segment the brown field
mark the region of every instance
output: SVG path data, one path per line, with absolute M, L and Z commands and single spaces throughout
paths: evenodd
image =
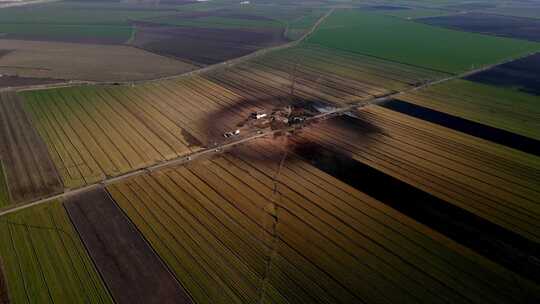
M 209 122 L 204 117 L 227 104 L 234 104 L 240 97 L 229 91 L 208 81 L 196 78 L 152 83 L 134 87 L 87 87 L 29 92 L 23 94 L 26 101 L 26 109 L 31 113 L 38 130 L 47 143 L 52 155 L 66 186 L 72 188 L 96 182 L 107 176 L 114 176 L 170 159 L 198 150 L 209 139 L 204 124 Z M 229 121 L 229 125 L 214 126 L 223 132 L 235 126 Z
M 54 165 L 49 156 L 46 146 L 38 134 L 34 129 L 30 120 L 23 109 L 23 105 L 21 99 L 13 93 L 2 93 L 0 96 L 0 154 L 4 168 L 11 200 L 12 203 L 18 203 L 36 199 L 60 192 L 63 190 L 62 184 Z
M 289 50 L 291 54 L 273 53 L 234 67 L 215 70 L 198 76 L 151 82 L 133 86 L 106 86 L 80 87 L 35 91 L 19 93 L 26 99 L 26 109 L 31 113 L 37 129 L 44 139 L 66 186 L 72 188 L 96 182 L 108 176 L 114 176 L 177 157 L 223 140 L 222 133 L 233 130 L 253 112 L 300 100 L 329 102 L 340 105 L 384 95 L 406 88 L 425 80 L 441 77 L 438 73 L 387 62 L 368 57 L 342 53 L 338 56 L 332 51 L 315 47 L 303 47 Z M 295 58 L 303 58 L 299 67 L 294 66 Z M 292 72 L 297 80 L 292 88 Z
M 223 157 L 134 178 L 108 187 L 109 192 L 173 271 L 182 284 L 198 303 L 297 303 L 305 301 L 321 303 L 402 303 L 425 301 L 431 303 L 447 302 L 508 303 L 522 297 L 524 301 L 540 297 L 538 288 L 512 273 L 302 161 L 289 154 L 280 170 L 281 154 L 275 152 L 275 141 L 259 140 Z
M 307 100 L 331 102 L 340 105 L 389 94 L 429 80 L 443 77 L 443 74 L 418 68 L 386 61 L 370 57 L 313 46 L 307 45 L 270 53 L 231 68 L 217 70 L 203 76 L 238 93 L 248 94 L 257 98 L 266 99 L 277 96 L 289 96 L 292 92 L 295 97 Z M 294 79 L 295 85 L 291 86 Z
M 74 225 L 101 275 L 117 303 L 191 303 L 189 296 L 185 293 L 138 232 L 103 189 L 98 189 L 68 198 L 64 204 L 67 211 Z
M 183 27 L 160 25 L 149 23 L 136 23 L 137 31 L 134 39 L 131 44 L 154 53 L 173 57 L 203 64 L 212 64 L 238 57 L 248 54 L 258 49 L 277 45 L 287 41 L 283 36 L 283 29 L 279 28 L 259 29 L 233 29 L 211 28 Z
M 0 77 L 0 88 L 16 87 L 31 86 L 36 85 L 51 84 L 65 82 L 65 80 L 59 79 L 36 78 L 30 77 L 24 77 L 4 75 Z
M 520 235 L 534 242 L 539 242 L 540 196 L 540 158 L 532 155 L 455 131 L 377 106 L 361 110 L 358 115 L 363 123 L 372 126 L 373 132 L 368 132 L 337 127 L 331 123 L 323 123 L 316 128 L 307 130 L 301 135 L 304 139 L 322 144 L 327 147 L 338 148 L 357 160 L 398 179 Z
M 0 73 L 25 77 L 101 81 L 125 81 L 151 79 L 178 74 L 195 69 L 193 65 L 177 60 L 164 57 L 131 47 L 125 46 L 99 45 L 69 43 L 8 40 L 1 39 L 0 44 L 0 49 L 13 50 L 0 58 Z

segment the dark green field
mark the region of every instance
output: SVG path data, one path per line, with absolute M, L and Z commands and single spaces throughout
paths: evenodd
M 448 30 L 390 17 L 354 11 L 346 11 L 342 10 L 333 14 L 307 42 L 395 61 L 451 73 L 457 73 L 487 65 L 496 63 L 509 58 L 522 56 L 532 52 L 540 50 L 540 44 L 516 40 Z

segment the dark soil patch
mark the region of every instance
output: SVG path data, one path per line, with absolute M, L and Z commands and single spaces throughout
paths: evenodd
M 0 304 L 9 304 L 9 296 L 8 291 L 7 282 L 4 275 L 3 264 L 1 257 L 0 258 Z
M 193 0 L 160 0 L 159 3 L 159 4 L 163 5 L 167 4 L 178 5 L 184 5 L 198 3 L 197 1 Z
M 540 53 L 539 53 L 501 65 L 497 66 L 485 71 L 471 75 L 465 78 L 467 80 L 502 87 L 511 87 L 527 93 L 540 96 Z
M 540 280 L 540 265 L 534 262 L 540 257 L 540 245 L 532 242 L 516 234 L 449 203 L 420 190 L 402 181 L 355 160 L 338 150 L 300 139 L 294 149 L 295 153 L 319 169 L 327 173 L 421 223 L 443 234 L 457 242 L 472 249 L 515 272 L 535 281 Z
M 372 11 L 382 11 L 380 10 L 389 11 L 408 10 L 411 8 L 407 7 L 397 6 L 385 5 L 375 5 L 371 6 L 368 6 L 360 8 L 363 10 Z
M 500 144 L 529 153 L 540 156 L 540 141 L 517 134 L 475 122 L 455 116 L 427 108 L 399 100 L 386 101 L 382 106 L 386 108 L 415 117 L 427 121 L 458 131 L 480 138 Z
M 63 185 L 48 152 L 47 147 L 33 126 L 30 119 L 27 115 L 23 108 L 23 102 L 15 93 L 10 92 L 0 94 L 0 152 L 6 173 L 6 179 L 9 190 L 11 200 L 14 204 L 29 201 L 48 196 L 63 191 Z
M 201 28 L 166 26 L 145 23 L 145 24 L 138 23 L 136 38 L 133 43 L 136 46 L 158 54 L 185 59 L 202 64 L 211 64 L 242 56 L 261 48 L 277 45 L 287 41 L 283 36 L 283 29 L 256 29 L 252 30 L 236 29 Z
M 1 58 L 7 55 L 12 52 L 14 51 L 12 50 L 0 49 L 0 58 Z
M 533 41 L 540 41 L 540 19 L 524 18 L 493 15 L 474 13 L 464 14 L 448 16 L 433 17 L 417 19 L 416 21 L 426 24 L 453 29 L 471 32 L 528 40 Z
M 15 87 L 22 87 L 26 86 L 39 85 L 59 83 L 65 82 L 65 80 L 58 79 L 42 78 L 21 77 L 17 76 L 4 75 L 0 77 L 0 88 Z
M 496 4 L 484 2 L 478 2 L 476 3 L 465 3 L 453 5 L 446 6 L 445 8 L 449 9 L 460 10 L 477 10 L 495 8 Z
M 65 202 L 65 207 L 74 225 L 94 262 L 117 303 L 192 303 L 189 297 L 144 239 L 139 232 L 118 207 L 105 190 L 99 189 L 71 197 Z

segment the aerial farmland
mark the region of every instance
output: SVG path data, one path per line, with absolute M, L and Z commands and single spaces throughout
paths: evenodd
M 269 303 L 540 303 L 540 1 L 467 0 L 298 0 L 127 0 L 0 0 L 0 304 L 67 303 Z

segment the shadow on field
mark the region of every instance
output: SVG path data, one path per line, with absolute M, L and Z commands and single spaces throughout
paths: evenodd
M 240 128 L 247 120 L 251 113 L 261 111 L 270 112 L 274 109 L 283 107 L 288 105 L 292 105 L 296 107 L 301 107 L 309 111 L 318 112 L 318 109 L 332 106 L 330 104 L 316 100 L 308 100 L 296 98 L 292 99 L 288 96 L 279 95 L 269 98 L 247 98 L 241 99 L 232 104 L 224 104 L 221 109 L 208 114 L 201 122 L 198 128 L 206 138 L 201 140 L 204 145 L 208 147 L 227 142 L 223 135 L 226 132 L 230 132 Z M 245 136 L 246 131 L 256 133 L 257 129 L 242 131 L 241 136 Z
M 475 215 L 448 202 L 438 198 L 404 182 L 356 160 L 342 150 L 322 145 L 318 143 L 306 141 L 296 146 L 293 152 L 319 169 L 396 210 L 465 246 L 521 275 L 537 282 L 540 278 L 540 265 L 538 261 L 540 254 L 540 246 L 514 233 Z

